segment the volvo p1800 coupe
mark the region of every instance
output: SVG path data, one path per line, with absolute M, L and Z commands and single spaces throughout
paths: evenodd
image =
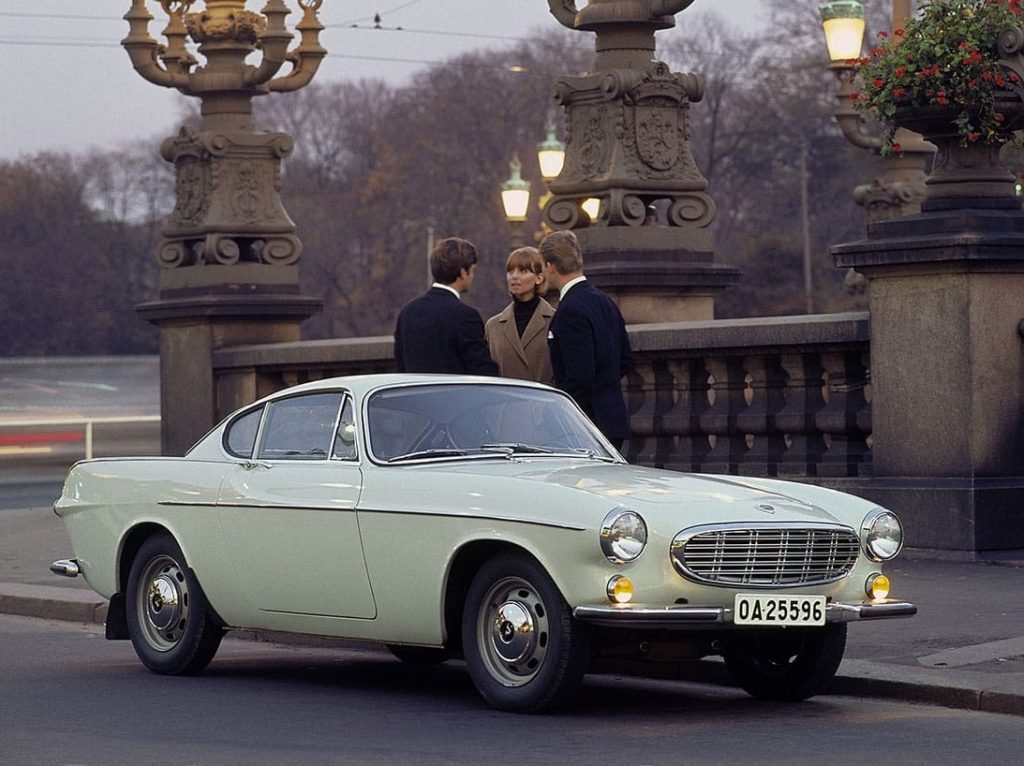
M 180 458 L 117 458 L 82 461 L 72 468 L 55 508 L 69 532 L 75 558 L 53 563 L 55 573 L 84 576 L 91 587 L 109 600 L 107 638 L 130 638 L 142 663 L 159 674 L 190 674 L 207 667 L 228 629 L 260 629 L 377 641 L 405 661 L 428 662 L 463 656 L 478 693 L 496 708 L 526 712 L 551 707 L 571 697 L 594 655 L 687 658 L 721 655 L 739 685 L 756 697 L 799 701 L 820 691 L 840 666 L 849 621 L 911 616 L 915 606 L 888 598 L 889 583 L 880 566 L 898 554 L 904 541 L 896 514 L 857 497 L 810 485 L 745 477 L 684 474 L 627 464 L 567 395 L 542 385 L 494 378 L 379 375 L 328 379 L 278 392 L 231 415 Z

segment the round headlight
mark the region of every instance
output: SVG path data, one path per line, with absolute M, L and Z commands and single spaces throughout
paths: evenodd
M 882 509 L 875 509 L 865 518 L 863 527 L 865 534 L 864 541 L 866 554 L 874 561 L 886 561 L 895 557 L 901 550 L 903 543 L 903 533 L 902 526 L 896 515 L 889 511 Z
M 647 541 L 647 529 L 644 520 L 635 512 L 619 508 L 609 513 L 603 521 L 600 533 L 600 542 L 602 551 L 609 561 L 618 564 L 630 562 L 639 557 L 643 551 Z

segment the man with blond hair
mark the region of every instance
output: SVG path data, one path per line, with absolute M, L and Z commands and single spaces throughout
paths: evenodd
M 550 286 L 560 291 L 560 301 L 550 325 L 548 340 L 555 385 L 570 394 L 618 450 L 630 433 L 628 413 L 621 387 L 621 379 L 632 366 L 632 350 L 622 315 L 614 302 L 586 279 L 583 273 L 583 258 L 578 239 L 571 230 L 554 231 L 541 242 L 539 250 L 545 263 L 545 273 Z

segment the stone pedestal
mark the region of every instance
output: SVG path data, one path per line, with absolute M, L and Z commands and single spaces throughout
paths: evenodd
M 212 353 L 224 347 L 300 340 L 300 323 L 321 309 L 321 300 L 299 294 L 297 267 L 260 264 L 237 264 L 232 266 L 211 265 L 162 271 L 159 299 L 138 306 L 137 310 L 143 318 L 156 324 L 160 329 L 162 448 L 163 455 L 182 455 L 239 402 L 219 402 L 213 376 Z
M 870 224 L 866 240 L 833 247 L 836 266 L 855 268 L 870 280 L 874 477 L 856 491 L 889 506 L 904 518 L 910 546 L 968 554 L 997 550 L 1024 549 L 1024 423 L 1024 354 L 1020 329 L 1024 311 L 1024 214 L 1012 195 L 961 198 L 945 195 L 926 200 L 923 214 Z
M 616 301 L 627 324 L 641 324 L 714 319 L 714 298 L 728 286 L 738 281 L 741 273 L 737 268 L 714 262 L 712 251 L 697 252 L 681 248 L 640 249 L 635 242 L 632 247 L 627 243 L 630 238 L 643 239 L 637 232 L 608 229 L 579 229 L 576 233 L 584 250 L 586 276 Z M 609 242 L 609 234 L 617 234 L 620 241 Z
M 544 209 L 544 223 L 552 229 L 572 229 L 581 241 L 586 275 L 615 299 L 628 323 L 663 322 L 713 318 L 714 296 L 739 278 L 739 270 L 714 263 L 709 226 L 715 218 L 715 202 L 706 192 L 708 183 L 696 165 L 690 149 L 690 105 L 703 99 L 704 82 L 699 75 L 673 72 L 655 57 L 655 32 L 674 27 L 674 14 L 688 7 L 694 0 L 599 0 L 578 8 L 573 0 L 550 3 L 552 13 L 566 28 L 595 33 L 595 58 L 592 70 L 585 75 L 559 77 L 553 85 L 553 102 L 565 110 L 566 155 L 561 174 L 549 183 L 550 197 Z

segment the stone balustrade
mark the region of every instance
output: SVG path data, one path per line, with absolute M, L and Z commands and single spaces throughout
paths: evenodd
M 685 471 L 819 480 L 865 477 L 871 474 L 871 420 L 869 319 L 867 312 L 840 314 L 632 325 L 629 329 L 637 364 L 625 383 L 633 433 L 623 449 L 630 462 Z M 392 339 L 385 336 L 344 340 L 279 343 L 225 348 L 212 353 L 218 415 L 284 387 L 327 377 L 393 370 Z

